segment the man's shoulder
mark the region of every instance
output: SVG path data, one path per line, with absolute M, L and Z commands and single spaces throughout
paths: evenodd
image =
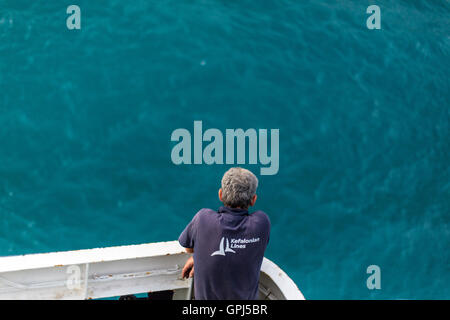
M 260 217 L 267 219 L 269 219 L 268 214 L 265 212 L 261 210 L 258 210 L 254 212 L 253 211 L 252 215 Z
M 269 216 L 265 212 L 261 210 L 254 211 L 251 215 L 261 221 L 268 223 L 270 227 L 270 220 Z
M 199 210 L 194 217 L 194 218 L 199 220 L 212 217 L 218 212 L 214 210 L 209 208 L 203 208 Z
M 209 208 L 204 208 L 200 209 L 197 213 L 199 215 L 212 214 L 217 213 L 217 211 Z

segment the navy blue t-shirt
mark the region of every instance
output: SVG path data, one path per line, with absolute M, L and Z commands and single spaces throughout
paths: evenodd
M 269 239 L 270 231 L 270 220 L 264 212 L 258 211 L 250 214 L 247 210 L 222 207 L 217 211 L 209 209 L 201 209 L 194 217 L 181 234 L 178 240 L 183 247 L 194 249 L 194 286 L 195 300 L 253 300 L 258 298 L 258 285 L 261 265 Z

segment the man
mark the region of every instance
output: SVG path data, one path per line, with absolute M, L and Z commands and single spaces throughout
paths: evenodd
M 258 298 L 258 286 L 260 270 L 265 250 L 269 241 L 270 229 L 270 221 L 267 215 L 261 211 L 257 211 L 250 214 L 248 208 L 254 205 L 257 198 L 256 191 L 258 184 L 258 180 L 254 174 L 244 168 L 230 168 L 223 176 L 218 195 L 224 205 L 217 211 L 209 209 L 202 209 L 198 212 L 180 235 L 179 242 L 185 248 L 188 253 L 193 253 L 193 257 L 188 259 L 182 271 L 182 277 L 192 277 L 195 269 L 194 286 L 194 295 L 196 300 L 253 300 Z

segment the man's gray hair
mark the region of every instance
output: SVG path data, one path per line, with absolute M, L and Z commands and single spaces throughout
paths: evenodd
M 252 198 L 256 194 L 256 190 L 258 185 L 258 180 L 254 174 L 248 170 L 238 167 L 234 167 L 225 172 L 221 182 L 222 190 L 222 200 L 225 206 L 234 208 L 238 207 L 243 208 L 247 208 L 250 206 Z

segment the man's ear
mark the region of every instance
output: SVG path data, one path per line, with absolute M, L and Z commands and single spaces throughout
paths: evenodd
M 222 197 L 222 189 L 220 188 L 218 192 L 219 199 L 222 203 L 223 202 Z
M 253 206 L 255 203 L 257 199 L 257 195 L 255 194 L 252 198 L 250 205 L 251 206 Z

